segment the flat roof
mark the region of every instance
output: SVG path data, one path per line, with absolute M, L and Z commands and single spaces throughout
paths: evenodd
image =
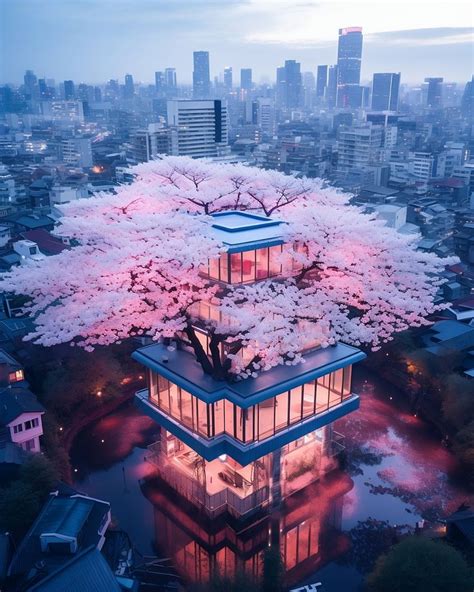
M 230 211 L 213 214 L 214 223 L 212 224 L 214 236 L 221 242 L 228 247 L 227 252 L 238 252 L 282 244 L 284 242 L 282 236 L 282 230 L 284 222 L 261 215 L 238 211 Z
M 232 382 L 216 380 L 204 373 L 200 365 L 192 354 L 186 351 L 177 349 L 171 352 L 162 344 L 152 344 L 139 349 L 131 355 L 134 359 L 204 401 L 213 402 L 222 399 L 227 399 L 246 409 L 259 402 L 301 385 L 318 377 L 362 360 L 367 356 L 362 351 L 350 345 L 338 344 L 306 353 L 303 362 L 296 365 L 280 365 L 261 373 L 255 378 L 249 378 Z

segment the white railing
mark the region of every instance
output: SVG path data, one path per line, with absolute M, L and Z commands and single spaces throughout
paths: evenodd
M 156 466 L 162 479 L 182 496 L 203 508 L 209 516 L 213 517 L 219 515 L 227 510 L 233 514 L 239 516 L 249 513 L 267 502 L 269 497 L 269 487 L 265 486 L 242 498 L 227 487 L 219 492 L 212 494 L 207 493 L 205 486 L 192 477 L 185 474 L 171 464 L 161 450 L 161 442 L 157 442 L 147 447 L 150 452 L 146 459 Z

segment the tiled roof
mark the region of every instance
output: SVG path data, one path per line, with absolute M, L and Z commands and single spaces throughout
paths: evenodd
M 0 425 L 7 425 L 13 421 L 18 417 L 25 413 L 44 413 L 45 409 L 38 401 L 35 395 L 26 388 L 22 387 L 11 386 L 3 389 L 0 393 Z

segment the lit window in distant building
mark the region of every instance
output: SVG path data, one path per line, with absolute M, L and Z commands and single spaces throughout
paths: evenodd
M 22 369 L 9 373 L 9 382 L 11 383 L 18 382 L 24 380 L 24 373 Z

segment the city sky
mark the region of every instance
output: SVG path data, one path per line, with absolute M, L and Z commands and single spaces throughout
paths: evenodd
M 418 83 L 426 76 L 443 76 L 446 81 L 464 82 L 471 78 L 474 68 L 473 39 L 473 9 L 470 1 L 432 2 L 428 0 L 347 0 L 173 0 L 0 0 L 0 82 L 21 83 L 25 69 L 33 69 L 39 77 L 55 78 L 57 82 L 69 78 L 79 82 L 100 83 L 112 78 L 122 79 L 126 72 L 133 74 L 136 81 L 153 82 L 155 71 L 170 67 L 177 68 L 178 83 L 189 83 L 192 77 L 192 50 L 209 50 L 211 55 L 211 77 L 220 74 L 226 65 L 234 68 L 234 83 L 238 83 L 240 67 L 253 67 L 255 81 L 274 80 L 276 67 L 286 59 L 295 59 L 302 62 L 302 71 L 314 71 L 318 64 L 332 64 L 336 62 L 338 27 L 362 26 L 364 30 L 362 80 L 370 80 L 374 71 L 401 71 L 403 82 Z

